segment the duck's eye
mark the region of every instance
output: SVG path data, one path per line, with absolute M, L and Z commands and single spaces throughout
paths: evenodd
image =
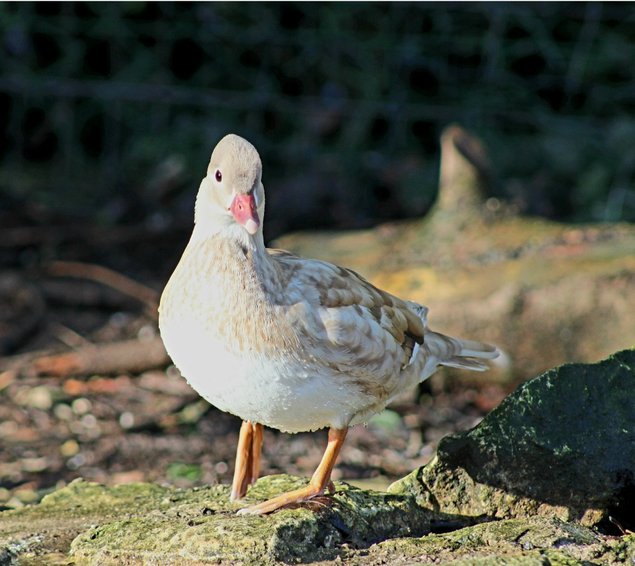
M 222 175 L 221 171 L 217 169 L 215 173 L 215 178 L 217 182 L 221 182 L 222 180 Z

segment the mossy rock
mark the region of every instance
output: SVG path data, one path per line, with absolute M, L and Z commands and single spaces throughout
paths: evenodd
M 626 350 L 596 364 L 569 364 L 551 370 L 524 384 L 472 430 L 442 439 L 434 460 L 393 485 L 388 491 L 415 495 L 422 506 L 442 512 L 475 517 L 503 518 L 541 515 L 576 521 L 589 525 L 598 525 L 612 517 L 633 529 L 635 522 L 635 350 Z
M 306 505 L 262 517 L 236 515 L 236 510 L 242 506 L 298 487 L 306 481 L 288 476 L 271 476 L 258 481 L 242 504 L 229 503 L 229 487 L 221 486 L 184 490 L 148 484 L 129 484 L 110 488 L 78 480 L 46 497 L 38 505 L 0 513 L 0 555 L 6 563 L 19 556 L 21 564 L 51 563 L 67 554 L 78 564 L 133 564 L 140 563 L 165 564 L 226 563 L 264 564 L 281 562 L 303 562 L 336 558 L 345 548 L 364 548 L 388 538 L 419 535 L 429 532 L 431 523 L 440 516 L 419 506 L 412 497 L 360 490 L 341 483 L 335 496 L 315 499 Z

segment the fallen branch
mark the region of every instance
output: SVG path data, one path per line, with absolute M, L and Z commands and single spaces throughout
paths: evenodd
M 161 339 L 157 337 L 147 341 L 132 340 L 87 346 L 72 352 L 46 356 L 38 358 L 32 361 L 32 367 L 37 375 L 44 375 L 62 377 L 77 375 L 132 373 L 140 373 L 147 370 L 165 366 L 169 363 L 169 358 L 166 352 Z

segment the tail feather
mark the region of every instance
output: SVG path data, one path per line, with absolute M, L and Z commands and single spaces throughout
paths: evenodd
M 465 340 L 447 336 L 434 332 L 430 331 L 425 334 L 424 342 L 430 354 L 435 358 L 436 365 L 440 365 L 462 369 L 477 371 L 485 371 L 489 369 L 489 365 L 484 360 L 492 360 L 499 356 L 499 352 L 497 348 L 491 345 L 471 340 Z
M 471 357 L 487 359 L 493 359 L 498 357 L 499 353 L 497 348 L 489 344 L 471 340 L 459 339 L 454 339 L 460 344 L 461 348 L 459 355 L 461 357 Z
M 456 357 L 448 360 L 443 361 L 439 364 L 447 367 L 451 367 L 459 369 L 465 369 L 475 371 L 485 371 L 491 368 L 487 364 L 473 359 L 460 357 Z

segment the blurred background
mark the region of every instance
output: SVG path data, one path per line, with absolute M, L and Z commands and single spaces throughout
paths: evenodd
M 195 193 L 215 143 L 229 131 L 245 136 L 257 146 L 263 159 L 268 202 L 265 236 L 268 241 L 295 229 L 364 229 L 385 221 L 423 216 L 435 202 L 439 172 L 439 135 L 448 124 L 458 122 L 484 140 L 495 173 L 490 195 L 512 203 L 522 214 L 572 223 L 635 221 L 635 5 L 616 3 L 174 3 L 168 2 L 88 3 L 0 3 L 0 312 L 0 354 L 15 356 L 34 350 L 73 348 L 125 338 L 150 340 L 157 335 L 154 320 L 137 303 L 162 289 L 190 234 Z M 18 505 L 78 475 L 107 482 L 154 479 L 188 485 L 229 479 L 238 423 L 202 404 L 173 370 L 148 371 L 132 379 L 128 372 L 89 371 L 87 379 L 23 376 L 4 363 L 0 381 L 0 504 Z M 505 395 L 505 387 L 491 386 L 473 390 L 436 388 L 352 434 L 339 471 L 342 477 L 398 477 L 429 458 L 438 439 L 448 432 L 470 426 Z M 323 438 L 314 435 L 280 436 L 268 430 L 265 470 L 309 474 L 320 456 Z M 62 265 L 51 279 L 50 264 L 60 260 L 107 266 L 113 273 L 83 271 Z M 122 284 L 113 274 L 133 278 Z
M 350 227 L 369 225 L 383 219 L 424 214 L 435 196 L 438 168 L 438 136 L 447 123 L 458 122 L 480 135 L 488 145 L 500 182 L 495 188 L 501 195 L 518 199 L 528 213 L 576 221 L 635 220 L 634 178 L 635 174 L 635 7 L 629 4 L 575 3 L 412 4 L 214 3 L 45 3 L 6 3 L 1 6 L 0 127 L 0 205 L 3 212 L 66 214 L 100 223 L 145 222 L 160 224 L 181 213 L 191 214 L 193 196 L 215 142 L 230 130 L 248 138 L 259 148 L 265 163 L 265 180 L 271 202 L 266 234 L 271 238 L 291 229 L 323 226 Z M 3 224 L 18 220 L 4 216 Z

